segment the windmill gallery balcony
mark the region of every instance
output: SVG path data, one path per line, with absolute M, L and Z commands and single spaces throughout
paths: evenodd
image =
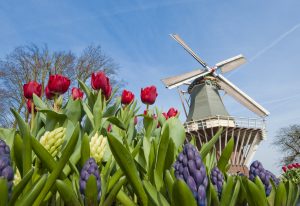
M 211 139 L 222 126 L 223 130 L 222 134 L 218 141 L 215 145 L 217 157 L 220 157 L 221 153 L 223 149 L 227 144 L 231 137 L 233 137 L 235 142 L 234 146 L 234 150 L 231 159 L 231 172 L 236 172 L 240 171 L 246 173 L 247 173 L 246 165 L 247 167 L 250 162 L 256 151 L 259 144 L 266 136 L 266 131 L 265 120 L 261 118 L 250 118 L 227 116 L 222 116 L 219 115 L 193 121 L 189 121 L 184 123 L 188 139 L 194 136 L 196 140 L 197 146 L 199 148 L 205 143 Z

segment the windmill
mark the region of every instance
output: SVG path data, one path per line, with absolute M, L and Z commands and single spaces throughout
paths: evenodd
M 210 67 L 176 34 L 171 34 L 171 37 L 185 49 L 196 61 L 202 65 L 203 69 L 199 69 L 179 75 L 162 79 L 165 86 L 169 89 L 177 88 L 179 93 L 184 110 L 187 118 L 184 124 L 188 139 L 192 136 L 196 137 L 196 143 L 199 149 L 205 142 L 208 142 L 222 126 L 223 130 L 221 136 L 215 146 L 217 158 L 220 157 L 222 151 L 232 136 L 234 139 L 234 147 L 231 159 L 231 172 L 236 172 L 240 171 L 246 173 L 248 172 L 247 166 L 249 166 L 250 162 L 254 155 L 260 142 L 266 137 L 265 125 L 265 121 L 264 117 L 268 116 L 269 112 L 245 93 L 228 80 L 222 74 L 229 72 L 246 62 L 246 60 L 243 55 L 239 55 L 218 63 L 214 67 Z M 225 107 L 218 91 L 222 90 L 258 116 L 258 118 L 243 118 L 230 116 Z M 187 91 L 181 91 L 178 87 L 187 86 Z M 189 95 L 189 100 L 183 96 Z M 188 104 L 188 113 L 185 105 Z

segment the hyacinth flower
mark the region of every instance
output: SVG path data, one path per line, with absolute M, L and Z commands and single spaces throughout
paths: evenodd
M 100 164 L 102 161 L 104 154 L 105 151 L 108 147 L 107 140 L 108 139 L 97 133 L 91 138 L 90 145 L 90 150 L 91 158 L 92 156 L 95 160 L 97 164 Z
M 279 183 L 279 181 L 274 174 L 273 174 L 269 171 L 264 169 L 263 165 L 258 161 L 256 160 L 250 165 L 249 178 L 252 181 L 254 181 L 257 176 L 260 178 L 265 187 L 266 196 L 269 196 L 271 192 L 272 188 L 272 183 L 271 185 L 270 179 L 272 179 L 275 184 L 278 185 Z
M 219 167 L 214 167 L 211 172 L 211 173 L 210 177 L 211 181 L 215 188 L 218 193 L 219 198 L 221 197 L 222 189 L 224 181 L 224 177 L 222 173 L 218 168 Z
M 89 158 L 86 162 L 81 170 L 80 174 L 80 178 L 79 182 L 80 192 L 82 195 L 83 199 L 85 199 L 85 192 L 87 188 L 87 183 L 91 175 L 94 175 L 96 179 L 97 187 L 97 195 L 98 193 L 97 199 L 98 203 L 99 203 L 101 196 L 101 178 L 99 173 L 98 166 L 94 158 Z
M 11 194 L 13 184 L 14 174 L 11 162 L 10 155 L 10 150 L 8 145 L 2 140 L 0 140 L 0 178 L 3 178 L 7 180 L 9 195 Z
M 46 133 L 41 137 L 40 142 L 49 153 L 54 157 L 57 155 L 60 150 L 65 137 L 65 135 L 66 129 L 62 127 L 59 127 L 50 132 L 48 131 L 44 132 Z
M 174 165 L 175 171 L 175 178 L 184 180 L 189 187 L 193 194 L 199 206 L 205 206 L 207 203 L 206 196 L 206 192 L 208 184 L 208 179 L 206 173 L 205 165 L 203 163 L 198 151 L 197 150 L 194 146 L 190 144 L 185 144 L 184 147 L 183 151 L 179 154 L 176 161 Z

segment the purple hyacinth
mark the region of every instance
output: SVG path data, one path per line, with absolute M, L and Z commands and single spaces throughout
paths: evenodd
M 89 158 L 84 165 L 81 171 L 80 175 L 80 179 L 79 183 L 80 187 L 80 191 L 84 198 L 85 193 L 86 185 L 90 175 L 94 175 L 96 177 L 98 193 L 98 202 L 100 201 L 101 195 L 101 180 L 99 172 L 98 167 L 94 158 Z
M 219 198 L 220 197 L 222 192 L 223 183 L 224 181 L 224 177 L 222 173 L 218 168 L 219 167 L 214 167 L 212 171 L 211 172 L 211 173 L 210 177 L 211 181 L 215 188 L 218 193 Z
M 6 142 L 0 139 L 0 156 L 5 155 L 10 156 L 10 150 L 9 146 L 5 143 Z
M 10 155 L 10 149 L 8 145 L 2 140 L 0 140 L 0 178 L 4 178 L 7 180 L 8 186 L 9 195 L 11 194 L 13 183 L 14 174 L 11 162 Z
M 198 151 L 194 146 L 190 144 L 185 144 L 187 145 L 184 145 L 183 151 L 179 154 L 175 163 L 174 162 L 175 174 L 176 178 L 184 180 L 189 187 L 193 194 L 199 206 L 204 206 L 207 204 L 206 197 L 206 191 L 208 184 L 208 179 L 206 173 L 205 165 L 203 163 Z
M 254 181 L 256 176 L 258 176 L 264 185 L 265 187 L 266 196 L 269 196 L 271 192 L 272 188 L 272 186 L 270 182 L 270 179 L 273 179 L 274 182 L 276 182 L 274 178 L 278 179 L 269 171 L 264 169 L 264 168 L 260 162 L 256 160 L 250 165 L 249 178 L 252 181 Z

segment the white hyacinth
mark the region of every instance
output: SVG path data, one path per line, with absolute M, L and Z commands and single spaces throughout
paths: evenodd
M 105 150 L 107 150 L 108 145 L 107 142 L 107 138 L 102 136 L 101 134 L 100 137 L 98 133 L 97 133 L 91 138 L 90 145 L 90 151 L 91 157 L 92 157 L 96 160 L 97 164 L 100 164 L 104 156 Z
M 59 127 L 50 132 L 48 131 L 46 131 L 42 137 L 41 136 L 40 142 L 44 147 L 53 157 L 57 155 L 57 154 L 60 150 L 65 137 L 65 133 L 66 129 L 62 127 Z

